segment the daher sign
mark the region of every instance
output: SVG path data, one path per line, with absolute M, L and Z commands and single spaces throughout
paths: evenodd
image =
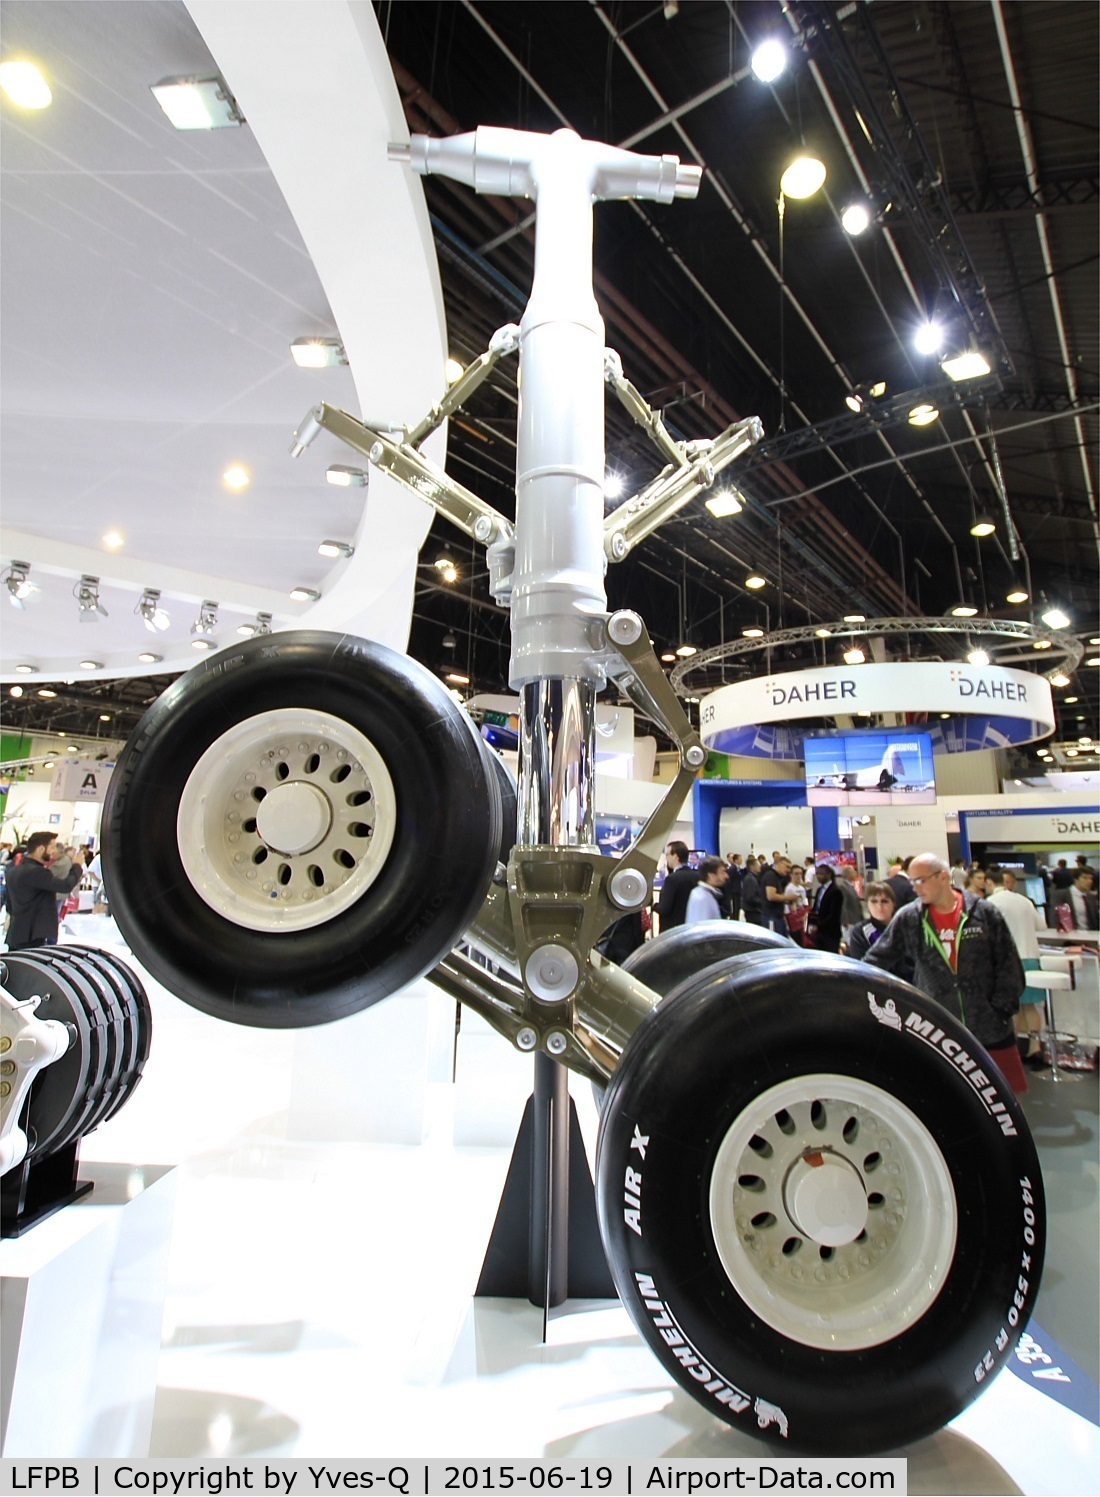
M 995 719 L 988 747 L 1025 743 L 1046 737 L 1055 727 L 1050 683 L 1040 675 L 998 666 L 973 667 L 959 662 L 893 662 L 819 668 L 759 677 L 722 687 L 704 698 L 700 705 L 701 734 L 709 749 L 735 753 L 745 725 L 824 717 L 856 717 L 860 712 L 906 714 L 910 723 L 922 716 L 937 719 L 943 714 Z

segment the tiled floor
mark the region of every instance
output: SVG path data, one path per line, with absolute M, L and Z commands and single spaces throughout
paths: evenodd
M 668 1380 L 616 1302 L 572 1303 L 553 1313 L 545 1346 L 540 1312 L 525 1302 L 471 1299 L 530 1079 L 529 1063 L 469 1016 L 463 1017 L 456 1084 L 451 1084 L 454 1006 L 426 984 L 337 1026 L 306 1032 L 250 1031 L 205 1018 L 150 983 L 156 1034 L 146 1074 L 131 1103 L 84 1145 L 84 1158 L 179 1164 L 179 1189 L 152 1451 L 161 1456 L 752 1456 L 766 1448 L 714 1418 Z M 1100 1430 L 1032 1385 L 1007 1372 L 952 1426 L 908 1451 L 910 1491 L 926 1493 L 1096 1493 L 1100 1487 Z M 1033 1329 L 1097 1380 L 1097 1248 L 1099 1233 L 1096 1072 L 1072 1083 L 1036 1076 L 1026 1106 L 1040 1146 L 1051 1204 L 1049 1262 Z M 1083 1033 L 1096 1031 L 1096 992 L 1085 987 L 1060 1017 Z M 595 1134 L 595 1111 L 585 1085 L 573 1085 L 587 1139 Z M 76 938 L 107 945 L 114 928 L 80 923 Z

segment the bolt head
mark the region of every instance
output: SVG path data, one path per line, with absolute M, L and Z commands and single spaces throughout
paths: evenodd
M 635 908 L 643 902 L 648 891 L 648 882 L 639 871 L 632 869 L 622 869 L 614 874 L 609 884 L 608 890 L 611 900 L 619 907 L 625 909 Z
M 526 1027 L 519 1030 L 516 1036 L 515 1042 L 518 1048 L 523 1051 L 531 1051 L 537 1046 L 537 1035 L 535 1029 Z
M 692 767 L 699 767 L 706 761 L 706 752 L 700 745 L 692 745 L 686 750 L 685 757 L 686 763 Z
M 493 525 L 492 519 L 486 515 L 482 515 L 476 521 L 474 527 L 474 534 L 476 539 L 481 542 L 487 541 L 490 537 L 492 533 Z
M 611 546 L 611 550 L 613 558 L 618 561 L 623 559 L 627 553 L 627 544 L 625 536 L 621 532 L 617 532 L 612 536 Z
M 612 615 L 608 623 L 608 633 L 613 642 L 621 646 L 633 644 L 640 638 L 643 629 L 641 618 L 631 610 L 621 610 Z
M 546 1043 L 546 1049 L 550 1054 L 557 1055 L 563 1054 L 567 1047 L 568 1042 L 566 1036 L 562 1033 L 558 1031 L 554 1031 L 547 1036 Z
M 383 446 L 379 441 L 371 445 L 368 456 L 370 462 L 376 465 L 380 462 L 384 454 L 384 450 Z

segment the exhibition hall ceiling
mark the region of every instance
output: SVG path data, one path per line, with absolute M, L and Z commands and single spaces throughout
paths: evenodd
M 808 639 L 732 660 L 687 684 L 688 693 L 765 668 L 838 660 L 843 638 L 813 632 L 857 612 L 870 619 L 942 615 L 962 601 L 995 618 L 1029 620 L 1057 604 L 1086 648 L 1069 686 L 1057 690 L 1062 740 L 1097 733 L 1097 621 L 1098 191 L 1097 10 L 1091 3 L 733 4 L 390 2 L 374 8 L 411 130 L 440 135 L 491 124 L 543 131 L 560 127 L 704 166 L 697 201 L 596 207 L 596 291 L 610 346 L 677 439 L 710 437 L 739 416 L 759 416 L 765 441 L 726 475 L 743 509 L 718 519 L 698 501 L 607 575 L 611 605 L 637 608 L 662 652 L 740 640 L 745 629 L 805 630 Z M 348 369 L 307 375 L 286 362 L 287 302 L 309 333 L 332 327 L 325 289 L 248 125 L 193 139 L 158 121 L 157 170 L 151 173 L 148 84 L 202 65 L 201 42 L 183 5 L 150 0 L 141 6 L 23 2 L 2 5 L 4 56 L 25 35 L 79 57 L 96 107 L 79 118 L 81 141 L 52 143 L 71 170 L 42 172 L 25 124 L 4 107 L 5 325 L 5 493 L 35 508 L 33 531 L 65 540 L 78 516 L 130 528 L 145 554 L 169 552 L 178 568 L 285 595 L 296 582 L 324 588 L 326 572 L 302 574 L 321 534 L 346 535 L 355 498 L 317 485 L 318 468 L 283 462 L 285 430 L 317 395 L 358 411 Z M 524 307 L 534 254 L 528 204 L 487 197 L 434 177 L 423 183 L 439 261 L 450 355 L 467 363 Z M 474 690 L 501 691 L 507 678 L 507 618 L 491 604 L 481 551 L 435 521 L 422 554 L 409 649 L 433 669 L 465 672 Z M 500 509 L 510 510 L 517 394 L 514 364 L 505 359 L 448 431 L 448 470 Z M 187 519 L 198 486 L 264 424 L 279 428 L 248 528 L 222 516 L 197 535 Z M 108 89 L 130 145 L 109 140 L 117 222 L 81 210 L 88 156 L 104 110 L 93 89 Z M 608 397 L 607 466 L 627 497 L 660 467 L 641 430 Z M 173 234 L 224 218 L 226 239 L 211 255 L 209 286 L 184 288 L 170 254 Z M 780 199 L 779 176 L 798 153 L 816 155 L 828 174 L 816 196 Z M 966 653 L 966 637 L 890 634 L 888 656 Z M 787 71 L 767 85 L 749 70 L 754 45 L 774 34 L 789 47 Z M 981 349 L 991 373 L 952 384 L 939 359 L 962 344 Z M 95 271 L 96 296 L 82 299 L 61 278 L 73 240 Z M 45 267 L 22 220 L 47 223 L 59 264 Z M 945 350 L 921 355 L 913 340 L 927 321 L 942 325 Z M 841 227 L 843 212 L 858 200 L 872 220 L 857 238 Z M 446 552 L 457 566 L 452 585 L 431 564 Z M 922 403 L 940 414 L 919 428 L 907 416 Z M 996 523 L 988 538 L 969 534 L 978 514 Z M 53 471 L 61 432 L 66 463 Z

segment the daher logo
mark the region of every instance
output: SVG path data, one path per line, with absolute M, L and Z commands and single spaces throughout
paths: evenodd
M 775 677 L 765 681 L 765 691 L 770 697 L 773 705 L 850 699 L 856 697 L 856 682 L 851 680 L 804 681 L 785 684 Z
M 1028 698 L 1028 687 L 1022 682 L 992 678 L 975 677 L 964 673 L 961 669 L 953 668 L 950 671 L 950 680 L 957 688 L 959 696 L 963 698 L 983 698 L 993 700 L 1026 702 Z

